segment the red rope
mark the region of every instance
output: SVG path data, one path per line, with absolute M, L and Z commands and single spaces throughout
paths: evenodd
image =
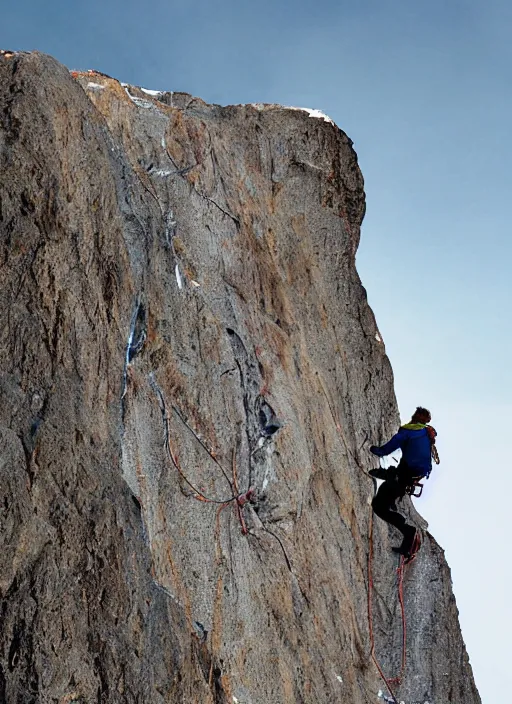
M 403 582 L 405 569 L 406 565 L 414 559 L 416 553 L 419 548 L 419 539 L 416 538 L 413 545 L 413 550 L 412 557 L 406 561 L 403 554 L 400 559 L 400 564 L 397 569 L 398 581 L 398 597 L 400 605 L 402 628 L 402 654 L 400 674 L 398 676 L 391 678 L 386 677 L 378 660 L 375 654 L 375 645 L 373 627 L 372 596 L 373 588 L 372 563 L 373 559 L 373 512 L 371 512 L 369 526 L 368 578 L 369 583 L 368 592 L 368 608 L 369 630 L 372 659 L 392 698 L 397 704 L 397 700 L 391 685 L 395 686 L 400 686 L 405 675 L 407 660 L 407 650 L 406 646 L 407 638 L 405 606 L 404 599 Z
M 243 493 L 239 493 L 238 484 L 236 476 L 236 472 L 235 451 L 233 449 L 233 484 L 232 489 L 235 488 L 236 494 L 229 498 L 224 500 L 215 499 L 208 497 L 202 492 L 197 489 L 188 479 L 183 471 L 175 454 L 171 446 L 168 431 L 166 434 L 166 448 L 172 463 L 182 478 L 194 493 L 192 495 L 194 499 L 207 503 L 220 505 L 217 514 L 217 519 L 221 511 L 232 502 L 235 502 L 238 517 L 241 527 L 242 534 L 246 535 L 248 531 L 243 512 L 244 505 L 253 498 L 255 494 L 255 490 L 253 486 Z
M 373 582 L 372 570 L 373 552 L 373 509 L 370 510 L 369 531 L 368 573 L 368 611 L 369 631 L 371 650 L 370 649 L 371 656 L 376 667 L 391 696 L 396 704 L 399 704 L 391 686 L 393 680 L 386 677 L 375 653 L 375 644 L 373 628 L 373 615 L 372 604 Z
M 228 477 L 226 472 L 216 457 L 213 451 L 209 449 L 205 443 L 187 422 L 177 408 L 173 405 L 173 410 L 199 443 L 221 470 L 229 485 L 231 492 L 231 496 L 225 499 L 211 498 L 198 489 L 188 478 L 182 469 L 177 455 L 173 450 L 170 438 L 170 421 L 164 396 L 154 377 L 150 374 L 150 384 L 158 397 L 164 423 L 164 443 L 167 454 L 172 464 L 183 480 L 193 492 L 191 496 L 201 502 L 220 505 L 217 514 L 217 522 L 223 509 L 234 501 L 243 536 L 248 533 L 243 511 L 245 504 L 255 496 L 255 487 L 250 487 L 246 492 L 240 493 L 238 486 L 236 464 L 236 452 L 233 448 L 232 469 L 232 481 Z
M 372 596 L 373 588 L 372 563 L 373 559 L 373 508 L 370 506 L 369 533 L 368 570 L 368 609 L 369 631 L 371 650 L 371 656 L 376 667 L 391 696 L 396 704 L 399 704 L 391 685 L 395 683 L 399 685 L 405 672 L 406 653 L 405 655 L 406 631 L 405 612 L 403 598 L 403 577 L 404 559 L 402 556 L 399 571 L 399 597 L 402 613 L 403 643 L 402 654 L 402 669 L 399 677 L 390 679 L 386 677 L 378 660 L 375 653 L 375 645 L 373 627 Z M 332 417 L 339 437 L 348 454 L 352 457 L 357 467 L 366 477 L 370 478 L 349 448 L 344 436 L 341 425 L 331 404 L 321 376 L 318 375 L 322 390 Z
M 368 571 L 368 609 L 369 633 L 372 659 L 395 704 L 399 704 L 391 686 L 400 685 L 405 674 L 406 666 L 406 620 L 403 589 L 403 578 L 405 567 L 414 557 L 419 548 L 418 536 L 413 544 L 413 555 L 406 562 L 404 556 L 401 556 L 400 565 L 397 570 L 398 578 L 398 596 L 401 610 L 402 628 L 402 657 L 400 675 L 394 678 L 387 678 L 375 654 L 375 644 L 373 626 L 372 595 L 373 589 L 372 563 L 373 558 L 373 509 L 370 507 L 369 532 Z M 321 386 L 338 434 L 347 452 L 353 459 L 357 467 L 365 476 L 369 476 L 349 448 L 344 436 L 341 425 L 331 404 L 321 376 L 318 375 Z M 440 463 L 436 448 L 434 447 L 433 456 L 435 462 Z
M 406 665 L 406 621 L 403 590 L 403 580 L 405 565 L 404 557 L 402 555 L 400 562 L 400 564 L 397 570 L 398 578 L 398 594 L 401 611 L 402 623 L 402 659 L 400 675 L 392 680 L 395 684 L 400 685 L 405 673 Z

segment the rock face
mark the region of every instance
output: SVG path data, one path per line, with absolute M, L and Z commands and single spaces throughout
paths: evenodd
M 0 55 L 0 473 L 0 538 L 4 555 L 1 573 L 0 701 L 11 703 L 127 703 L 356 704 L 393 700 L 372 658 L 368 611 L 368 565 L 372 483 L 365 471 L 373 464 L 367 446 L 387 439 L 399 424 L 390 365 L 354 264 L 365 204 L 362 179 L 349 138 L 332 123 L 302 111 L 267 105 L 218 107 L 181 93 L 150 94 L 97 73 L 73 74 L 48 56 L 33 54 Z M 422 550 L 404 576 L 407 665 L 401 685 L 390 687 L 404 704 L 480 703 L 460 632 L 449 572 L 440 547 L 425 529 Z M 389 551 L 398 535 L 376 518 L 373 525 L 372 601 L 375 656 L 387 677 L 400 671 L 402 639 L 395 556 Z M 415 524 L 427 528 L 409 504 Z

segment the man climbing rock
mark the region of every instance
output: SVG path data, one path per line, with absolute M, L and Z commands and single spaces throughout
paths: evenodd
M 379 457 L 386 456 L 398 449 L 402 449 L 402 457 L 398 466 L 389 469 L 379 468 L 370 470 L 369 474 L 373 477 L 384 480 L 373 500 L 372 504 L 375 514 L 398 529 L 404 536 L 401 546 L 393 549 L 409 559 L 419 548 L 419 535 L 414 527 L 406 522 L 406 518 L 397 512 L 396 501 L 404 496 L 409 487 L 413 487 L 417 480 L 429 476 L 432 468 L 432 458 L 438 463 L 438 457 L 435 445 L 436 431 L 429 424 L 432 414 L 426 409 L 418 406 L 409 423 L 401 427 L 397 433 L 382 447 L 370 446 L 370 452 Z

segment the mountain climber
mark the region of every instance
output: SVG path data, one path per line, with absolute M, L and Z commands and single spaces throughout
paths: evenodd
M 384 480 L 371 503 L 375 514 L 398 529 L 403 535 L 402 546 L 392 549 L 410 559 L 419 547 L 419 537 L 416 530 L 397 510 L 396 501 L 411 491 L 418 480 L 429 476 L 432 469 L 432 457 L 437 464 L 439 461 L 435 444 L 436 430 L 427 424 L 431 421 L 431 413 L 425 408 L 417 407 L 409 423 L 402 426 L 396 434 L 383 446 L 371 446 L 370 450 L 375 456 L 382 457 L 388 455 L 400 448 L 402 452 L 402 457 L 398 465 L 389 469 L 379 468 L 370 470 L 369 474 L 373 477 Z

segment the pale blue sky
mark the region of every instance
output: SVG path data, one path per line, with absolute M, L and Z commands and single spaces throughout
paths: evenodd
M 44 3 L 22 0 L 2 7 L 1 48 L 37 49 L 51 54 L 72 69 L 96 68 L 124 81 L 154 89 L 183 90 L 217 103 L 270 102 L 323 109 L 354 140 L 366 184 L 368 206 L 357 262 L 394 368 L 398 398 L 405 421 L 418 403 L 431 408 L 442 460 L 417 507 L 426 516 L 437 539 L 447 549 L 465 638 L 484 704 L 506 701 L 511 690 L 508 675 L 511 579 L 506 531 L 512 380 L 509 365 L 512 354 L 510 261 L 512 253 L 507 212 L 511 198 L 512 4 L 503 0 L 355 0 L 351 1 L 217 0 L 135 2 L 131 0 Z

